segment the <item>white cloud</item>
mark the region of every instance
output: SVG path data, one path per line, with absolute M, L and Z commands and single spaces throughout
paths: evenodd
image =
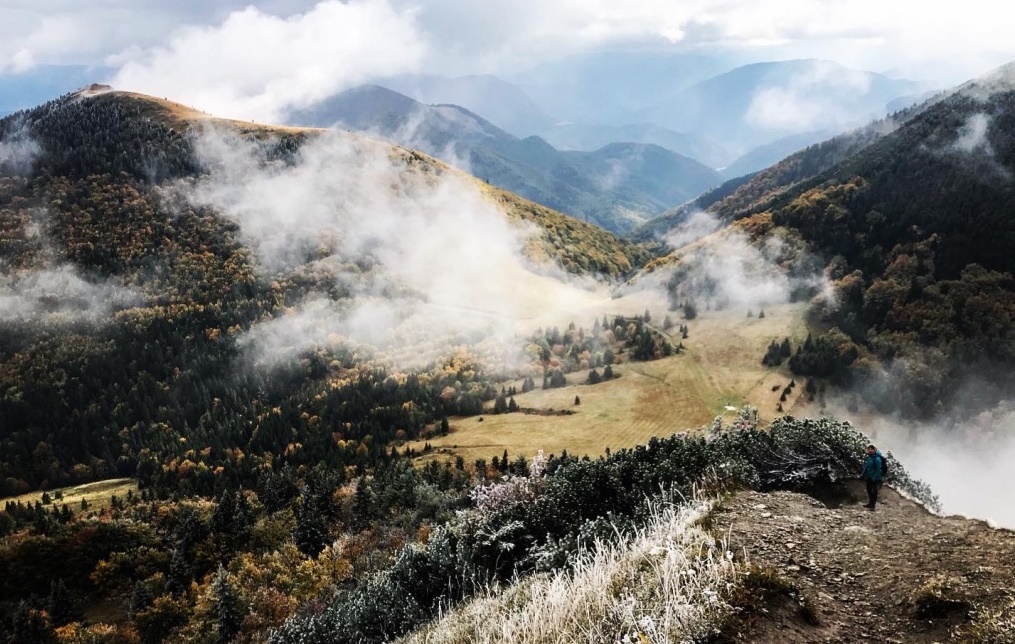
M 806 69 L 786 81 L 766 86 L 758 90 L 752 98 L 745 117 L 748 123 L 764 129 L 787 132 L 799 132 L 851 125 L 867 116 L 880 116 L 880 111 L 866 115 L 862 114 L 862 103 L 871 86 L 871 75 L 824 61 L 814 61 Z
M 288 109 L 306 107 L 349 86 L 376 76 L 409 71 L 415 68 L 426 50 L 414 25 L 414 11 L 397 12 L 384 0 L 355 0 L 345 3 L 334 0 L 324 0 L 307 12 L 282 18 L 251 6 L 232 13 L 219 25 L 183 28 L 165 45 L 150 49 L 123 65 L 111 82 L 116 87 L 172 98 L 220 116 L 267 121 L 279 121 Z
M 107 318 L 113 310 L 138 304 L 141 298 L 137 293 L 110 282 L 89 282 L 82 278 L 72 266 L 64 265 L 59 267 L 26 273 L 0 274 L 0 321 L 43 322 L 54 324 L 76 322 L 99 322 Z
M 454 172 L 419 171 L 380 142 L 337 132 L 326 133 L 305 145 L 290 166 L 259 166 L 253 146 L 228 134 L 211 132 L 199 140 L 198 153 L 211 172 L 198 186 L 180 185 L 191 204 L 212 207 L 236 221 L 258 255 L 260 265 L 270 276 L 306 264 L 308 248 L 317 259 L 304 268 L 333 282 L 345 296 L 334 300 L 324 295 L 313 295 L 284 315 L 254 327 L 242 342 L 255 350 L 256 360 L 271 363 L 291 358 L 298 352 L 347 340 L 380 348 L 404 367 L 424 364 L 452 345 L 481 343 L 510 364 L 520 346 L 514 337 L 519 323 L 528 330 L 541 323 L 537 318 L 573 312 L 608 297 L 604 291 L 585 290 L 534 272 L 521 247 L 535 230 L 511 225 L 502 210 L 470 181 Z

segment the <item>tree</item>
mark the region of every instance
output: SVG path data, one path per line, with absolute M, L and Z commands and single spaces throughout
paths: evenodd
M 587 383 L 593 385 L 598 384 L 602 381 L 602 377 L 596 369 L 591 369 L 588 375 Z
M 178 597 L 184 593 L 192 580 L 193 572 L 189 559 L 186 555 L 184 548 L 178 545 L 173 551 L 171 556 L 169 572 L 167 578 L 167 588 L 173 596 Z
M 576 405 L 580 405 L 581 402 L 579 396 L 576 395 L 575 397 L 574 404 Z
M 689 300 L 683 305 L 683 314 L 685 319 L 690 320 L 697 318 L 697 308 L 694 302 Z
M 244 612 L 239 599 L 228 579 L 228 575 L 224 567 L 220 563 L 218 571 L 212 583 L 212 589 L 214 596 L 214 612 L 217 625 L 219 643 L 226 644 L 232 641 L 239 632 L 244 618 Z
M 494 414 L 500 414 L 508 412 L 508 407 L 506 399 L 505 394 L 501 393 L 503 394 L 498 395 L 495 401 L 494 406 Z
M 135 582 L 128 606 L 128 616 L 131 621 L 134 621 L 136 615 L 151 606 L 153 599 L 152 595 L 147 586 L 143 581 L 139 580 Z
M 614 378 L 613 370 L 611 365 L 605 365 L 603 373 L 603 380 L 609 380 Z
M 47 609 L 51 622 L 55 626 L 62 626 L 77 620 L 78 615 L 74 605 L 74 600 L 62 578 L 51 582 L 51 588 L 50 593 L 47 599 Z
M 508 412 L 513 413 L 519 411 L 519 407 L 515 401 L 514 397 L 510 397 L 508 404 Z
M 328 539 L 328 534 L 325 516 L 322 512 L 318 501 L 307 487 L 304 488 L 296 514 L 297 523 L 293 535 L 294 541 L 298 549 L 308 557 L 315 558 L 324 550 Z
M 375 511 L 373 493 L 365 478 L 361 477 L 357 482 L 353 500 L 352 510 L 355 524 L 357 528 L 363 529 L 369 526 L 375 515 Z

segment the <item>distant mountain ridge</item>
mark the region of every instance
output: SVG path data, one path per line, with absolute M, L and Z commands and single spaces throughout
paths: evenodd
M 323 126 L 336 125 L 386 138 L 405 146 L 416 148 L 461 167 L 484 180 L 549 207 L 595 223 L 612 232 L 623 233 L 718 183 L 718 174 L 699 163 L 658 146 L 633 143 L 613 143 L 592 152 L 559 151 L 543 139 L 535 136 L 519 139 L 464 108 L 452 105 L 424 105 L 384 87 L 369 85 L 345 91 L 311 109 L 291 114 L 290 121 L 295 124 Z

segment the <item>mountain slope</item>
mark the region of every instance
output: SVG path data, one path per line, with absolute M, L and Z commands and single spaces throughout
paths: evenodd
M 872 382 L 872 400 L 884 410 L 927 416 L 954 403 L 971 410 L 990 404 L 1013 389 L 1008 366 L 1015 361 L 1015 339 L 1010 332 L 1015 315 L 1015 266 L 1010 249 L 1015 242 L 1015 222 L 1010 215 L 1015 199 L 1015 137 L 1015 86 L 1010 65 L 872 127 L 806 150 L 769 169 L 696 201 L 724 221 L 765 222 L 794 232 L 827 261 L 837 304 L 824 309 L 825 320 L 870 354 L 849 370 L 847 358 L 837 377 Z M 956 385 L 966 377 L 987 378 L 991 384 L 972 387 L 974 395 Z M 685 218 L 690 209 L 684 209 L 669 221 Z
M 491 75 L 473 75 L 451 78 L 427 74 L 404 74 L 375 80 L 374 84 L 389 88 L 424 104 L 452 104 L 461 106 L 474 113 L 481 114 L 502 129 L 520 137 L 535 134 L 550 124 L 553 120 L 545 113 L 517 86 Z
M 734 159 L 734 155 L 717 143 L 705 137 L 690 133 L 680 133 L 649 123 L 638 123 L 619 125 L 597 125 L 574 123 L 564 123 L 536 132 L 543 138 L 559 149 L 566 150 L 593 151 L 615 142 L 627 142 L 656 145 L 695 160 L 711 168 L 719 168 L 727 165 Z
M 592 152 L 560 152 L 538 136 L 518 139 L 462 108 L 450 105 L 425 106 L 378 86 L 365 86 L 343 92 L 310 111 L 292 115 L 293 122 L 321 125 L 339 124 L 360 131 L 368 132 L 423 151 L 465 168 L 478 177 L 544 205 L 596 223 L 610 231 L 622 233 L 660 213 L 673 204 L 686 201 L 717 182 L 717 173 L 694 161 L 655 146 L 639 144 L 614 144 Z

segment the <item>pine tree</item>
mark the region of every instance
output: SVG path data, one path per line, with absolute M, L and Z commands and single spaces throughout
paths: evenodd
M 605 365 L 603 373 L 603 380 L 609 380 L 614 378 L 613 370 L 611 365 Z
M 519 412 L 519 407 L 513 397 L 509 399 L 508 406 L 508 412 L 510 413 Z
M 192 567 L 183 547 L 177 546 L 173 551 L 170 562 L 169 572 L 167 578 L 167 589 L 175 596 L 179 596 L 183 594 L 189 586 L 193 575 Z
M 580 397 L 576 395 L 574 401 L 574 405 L 580 405 L 581 401 L 580 402 Z
M 244 618 L 244 612 L 239 599 L 228 579 L 228 575 L 224 567 L 220 563 L 218 571 L 212 583 L 212 590 L 214 594 L 214 612 L 217 624 L 219 643 L 226 644 L 232 641 L 239 632 Z
M 150 591 L 145 583 L 139 580 L 135 582 L 128 606 L 128 617 L 132 622 L 136 615 L 146 609 L 152 604 L 153 598 Z
M 352 511 L 356 527 L 363 529 L 369 526 L 374 517 L 374 503 L 372 491 L 364 478 L 360 478 L 357 482 L 353 503 Z
M 74 601 L 62 578 L 51 582 L 50 589 L 50 593 L 47 599 L 47 611 L 53 626 L 63 626 L 77 619 L 77 614 L 74 605 Z

